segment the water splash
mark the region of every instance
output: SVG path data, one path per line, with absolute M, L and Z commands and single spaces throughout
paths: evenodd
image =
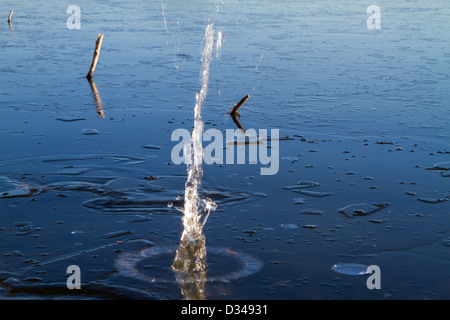
M 162 9 L 162 13 L 163 19 L 164 27 L 167 33 L 169 31 L 168 29 L 166 16 L 165 13 L 165 5 L 164 0 L 161 0 Z
M 209 22 L 205 32 L 205 45 L 202 57 L 202 67 L 201 72 L 202 86 L 200 92 L 196 94 L 196 103 L 194 109 L 194 118 L 195 122 L 190 143 L 185 147 L 185 154 L 187 155 L 188 171 L 188 177 L 185 185 L 184 208 L 183 224 L 184 228 L 179 246 L 172 267 L 175 271 L 194 274 L 206 270 L 206 253 L 205 240 L 202 231 L 211 210 L 216 208 L 216 204 L 207 198 L 203 199 L 199 196 L 199 189 L 201 182 L 203 172 L 202 168 L 203 152 L 202 142 L 203 126 L 203 122 L 201 116 L 201 110 L 207 95 L 209 76 L 209 69 L 213 47 L 213 43 L 214 33 L 213 24 Z
M 217 59 L 220 58 L 221 54 L 222 40 L 222 31 L 218 31 L 217 35 L 216 46 L 216 57 Z

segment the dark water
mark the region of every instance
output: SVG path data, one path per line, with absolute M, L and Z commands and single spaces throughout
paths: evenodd
M 180 288 L 170 267 L 182 230 L 181 215 L 187 166 L 171 163 L 172 133 L 177 128 L 193 128 L 195 93 L 200 90 L 200 70 L 205 28 L 210 20 L 223 37 L 220 49 L 213 52 L 208 93 L 202 112 L 205 128 L 236 129 L 228 111 L 247 93 L 252 97 L 240 108 L 240 123 L 247 129 L 280 129 L 280 166 L 277 175 L 260 176 L 260 164 L 226 165 L 203 165 L 202 193 L 219 204 L 203 228 L 209 249 L 207 279 L 204 285 L 205 299 L 450 299 L 450 195 L 449 180 L 450 142 L 448 14 L 450 9 L 445 1 L 424 1 L 377 2 L 381 10 L 381 30 L 369 30 L 366 24 L 369 2 L 353 1 L 277 1 L 147 1 L 78 1 L 81 12 L 81 30 L 67 29 L 67 3 L 2 2 L 0 9 L 5 20 L 0 30 L 0 290 L 1 298 L 183 299 Z M 334 264 L 378 265 L 381 270 L 381 289 L 367 289 L 367 276 L 337 273 Z M 98 33 L 105 34 L 93 86 L 86 79 Z M 67 266 L 80 266 L 82 290 L 67 290 Z M 126 269 L 140 252 L 146 253 L 135 264 L 139 277 Z M 9 10 L 14 9 L 11 26 L 6 21 Z

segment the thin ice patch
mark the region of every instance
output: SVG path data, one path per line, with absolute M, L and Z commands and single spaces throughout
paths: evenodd
M 365 203 L 361 203 L 359 204 L 351 204 L 345 207 L 338 210 L 340 212 L 344 214 L 348 217 L 370 215 L 387 207 L 391 203 L 375 203 L 369 204 Z
M 350 275 L 363 275 L 368 274 L 367 270 L 368 266 L 360 264 L 352 263 L 339 263 L 332 266 L 331 269 L 336 272 L 341 274 Z

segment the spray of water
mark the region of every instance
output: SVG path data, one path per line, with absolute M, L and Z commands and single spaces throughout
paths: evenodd
M 203 172 L 202 168 L 203 152 L 202 142 L 203 128 L 203 122 L 201 116 L 201 110 L 207 94 L 209 78 L 209 69 L 213 47 L 214 31 L 212 23 L 209 23 L 205 32 L 205 45 L 202 57 L 201 79 L 202 85 L 201 90 L 196 95 L 196 103 L 194 109 L 194 118 L 195 122 L 190 143 L 185 147 L 185 154 L 187 155 L 188 171 L 188 175 L 185 187 L 184 206 L 183 225 L 184 229 L 182 234 L 181 241 L 172 266 L 175 271 L 188 272 L 198 272 L 206 269 L 206 254 L 205 241 L 202 231 L 211 210 L 215 208 L 215 204 L 210 200 L 206 198 L 202 199 L 199 194 L 199 190 Z M 203 277 L 197 273 L 197 276 Z
M 218 31 L 217 35 L 216 46 L 216 58 L 218 58 L 220 57 L 222 42 L 222 31 Z
M 162 10 L 163 21 L 166 32 L 168 32 L 168 28 L 167 23 L 165 12 L 165 5 L 164 0 L 161 0 Z
M 205 238 L 202 232 L 211 210 L 215 210 L 218 206 L 208 198 L 198 195 L 203 173 L 202 167 L 203 153 L 202 141 L 203 129 L 203 122 L 201 116 L 201 110 L 207 94 L 209 78 L 209 69 L 213 48 L 214 31 L 212 23 L 208 23 L 205 33 L 205 45 L 202 57 L 201 82 L 202 86 L 200 92 L 196 94 L 196 102 L 194 110 L 194 127 L 190 143 L 186 145 L 184 153 L 187 157 L 188 175 L 185 186 L 185 192 L 183 216 L 183 224 L 184 228 L 172 267 L 175 272 L 176 281 L 179 285 L 184 299 L 189 300 L 201 300 L 205 299 L 204 287 L 207 280 L 206 273 L 206 245 Z M 122 254 L 116 263 L 121 275 L 128 276 L 152 283 L 158 281 L 167 282 L 166 280 L 149 277 L 139 272 L 137 265 L 145 259 L 168 252 L 167 248 L 153 247 L 136 253 L 128 254 Z M 211 277 L 210 281 L 228 281 L 257 272 L 261 266 L 260 262 L 244 254 L 231 253 L 223 248 L 210 249 L 213 254 L 237 258 L 243 266 L 242 270 L 219 276 Z M 222 34 L 219 30 L 217 37 L 216 50 L 219 51 L 221 47 Z

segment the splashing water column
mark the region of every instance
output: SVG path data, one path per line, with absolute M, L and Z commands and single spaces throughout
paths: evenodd
M 201 200 L 198 193 L 203 173 L 202 169 L 203 149 L 202 145 L 203 123 L 201 116 L 201 109 L 207 94 L 209 75 L 209 68 L 213 46 L 214 31 L 212 23 L 209 23 L 205 32 L 205 45 L 202 57 L 202 68 L 201 72 L 202 80 L 202 86 L 200 92 L 196 94 L 196 103 L 194 109 L 194 116 L 195 122 L 191 140 L 185 153 L 188 157 L 188 177 L 185 185 L 184 208 L 183 223 L 184 229 L 178 249 L 172 267 L 176 271 L 188 273 L 196 273 L 206 270 L 206 253 L 205 238 L 202 233 L 203 227 L 209 214 L 211 207 L 207 202 Z M 206 277 L 206 274 L 201 275 L 197 274 L 197 276 Z

